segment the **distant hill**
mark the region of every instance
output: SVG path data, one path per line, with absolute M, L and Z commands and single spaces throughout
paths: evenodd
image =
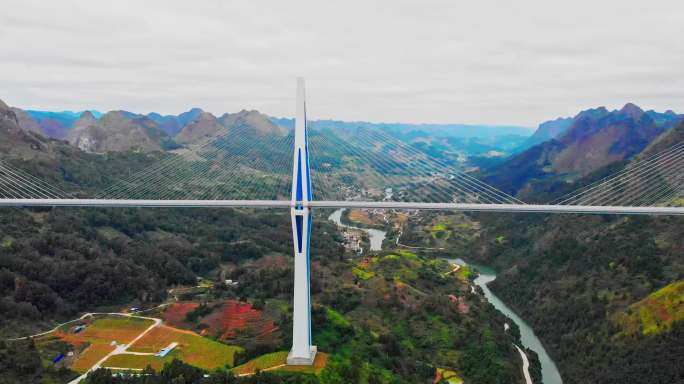
M 15 113 L 19 125 L 22 129 L 36 133 L 44 134 L 43 129 L 39 123 L 27 112 L 23 110 L 18 108 L 12 107 L 11 109 Z
M 194 108 L 178 115 L 167 115 L 163 116 L 154 112 L 146 116 L 156 122 L 164 132 L 171 136 L 175 136 L 186 126 L 197 119 L 203 111 L 198 108 Z
M 131 118 L 130 114 L 123 111 L 107 112 L 101 119 L 96 120 L 92 114 L 86 113 L 74 124 L 74 128 L 69 131 L 67 139 L 70 143 L 87 152 L 103 153 L 108 152 L 135 150 L 146 152 L 166 149 L 171 143 L 171 138 L 152 120 L 144 116 L 138 116 Z
M 219 123 L 218 119 L 210 113 L 199 110 L 198 114 L 194 114 L 194 120 L 188 120 L 187 125 L 185 125 L 175 137 L 175 140 L 180 144 L 187 144 L 198 143 L 208 138 L 214 137 L 225 131 L 225 127 Z
M 608 165 L 630 159 L 637 155 L 664 133 L 681 121 L 683 117 L 670 112 L 660 113 L 652 111 L 645 112 L 636 105 L 629 103 L 619 110 L 609 111 L 603 107 L 582 111 L 572 119 L 571 123 L 562 134 L 532 147 L 512 157 L 505 162 L 493 168 L 486 176 L 485 181 L 498 186 L 510 193 L 516 193 L 531 181 L 559 177 L 574 179 L 587 175 Z M 541 137 L 561 131 L 567 120 L 557 120 L 554 124 L 542 126 L 535 135 Z
M 288 129 L 287 128 L 276 124 L 266 115 L 254 110 L 244 110 L 233 114 L 225 114 L 219 119 L 223 125 L 229 129 L 233 128 L 248 127 L 254 130 L 255 133 L 262 135 L 282 135 L 286 133 Z
M 209 113 L 198 109 L 195 119 L 187 124 L 176 136 L 175 139 L 179 144 L 192 144 L 201 142 L 209 138 L 228 133 L 235 132 L 238 134 L 253 133 L 257 135 L 283 135 L 287 132 L 286 128 L 277 125 L 271 122 L 267 116 L 255 110 L 249 111 L 245 110 L 235 113 L 225 113 L 219 119 Z
M 545 122 L 539 125 L 538 129 L 534 133 L 523 145 L 524 150 L 533 146 L 549 140 L 554 139 L 564 134 L 574 121 L 573 118 L 557 118 L 557 119 Z
M 34 159 L 44 159 L 50 156 L 50 140 L 31 130 L 27 130 L 20 127 L 17 111 L 24 120 L 26 117 L 21 110 L 16 111 L 0 100 L 0 151 L 5 155 L 4 158 L 18 158 L 23 160 Z
M 25 113 L 41 127 L 41 133 L 48 137 L 59 139 L 65 139 L 69 130 L 85 111 L 79 112 L 66 111 L 56 112 L 32 110 L 29 110 Z M 102 113 L 95 111 L 90 111 L 90 113 L 97 118 L 101 117 Z M 22 115 L 22 120 L 32 126 L 32 123 L 26 121 Z

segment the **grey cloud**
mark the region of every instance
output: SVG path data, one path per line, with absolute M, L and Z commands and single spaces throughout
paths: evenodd
M 50 2 L 35 0 L 5 0 L 4 8 L 13 12 L 0 14 L 0 44 L 3 54 L 0 64 L 0 98 L 19 107 L 51 109 L 125 109 L 142 112 L 177 113 L 195 105 L 216 113 L 254 108 L 276 116 L 292 116 L 294 76 L 306 76 L 310 117 L 381 121 L 491 123 L 535 125 L 543 120 L 576 113 L 579 109 L 602 105 L 614 108 L 628 101 L 659 110 L 671 109 L 684 112 L 684 46 L 678 41 L 684 33 L 684 3 L 676 0 L 665 0 L 650 4 L 642 1 L 554 1 L 542 0 L 458 2 L 443 0 L 411 1 L 264 1 L 234 2 L 165 0 L 100 2 L 73 0 Z

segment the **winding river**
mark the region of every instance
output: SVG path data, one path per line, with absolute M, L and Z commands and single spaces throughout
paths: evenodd
M 339 226 L 346 228 L 355 229 L 365 232 L 368 235 L 370 244 L 370 251 L 378 251 L 382 250 L 382 244 L 386 236 L 386 232 L 381 230 L 368 228 L 362 228 L 349 225 L 345 224 L 341 222 L 341 216 L 344 210 L 345 209 L 338 209 L 331 214 L 328 219 L 334 222 Z
M 492 293 L 487 284 L 495 280 L 496 276 L 495 271 L 486 266 L 471 263 L 467 263 L 461 259 L 450 259 L 449 262 L 461 265 L 469 265 L 478 269 L 479 275 L 474 281 L 483 291 L 486 298 L 494 307 L 513 321 L 520 328 L 521 341 L 524 346 L 533 350 L 537 353 L 541 364 L 542 378 L 543 384 L 562 384 L 562 379 L 554 361 L 550 357 L 540 341 L 536 336 L 532 328 L 511 309 L 496 296 Z
M 537 353 L 541 364 L 542 378 L 543 384 L 562 384 L 562 379 L 554 361 L 550 357 L 540 341 L 536 336 L 532 328 L 511 309 L 496 296 L 492 293 L 487 284 L 495 280 L 496 276 L 494 270 L 486 266 L 471 263 L 467 263 L 461 259 L 448 259 L 449 262 L 461 265 L 469 265 L 478 269 L 479 275 L 473 282 L 483 290 L 486 299 L 497 309 L 513 321 L 520 328 L 521 342 L 524 346 L 533 350 Z M 363 228 L 348 225 L 341 222 L 341 215 L 345 209 L 338 209 L 329 216 L 329 219 L 342 227 L 360 230 L 366 232 L 369 238 L 371 251 L 378 251 L 382 249 L 382 243 L 386 236 L 386 232 L 377 229 Z M 516 346 L 523 357 L 524 362 L 526 357 L 522 350 Z M 525 379 L 529 379 L 528 374 Z

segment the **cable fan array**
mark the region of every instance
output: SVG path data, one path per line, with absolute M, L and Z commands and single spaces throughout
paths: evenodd
M 313 189 L 316 200 L 348 200 L 459 203 L 516 204 L 525 203 L 457 169 L 458 164 L 447 164 L 406 143 L 380 130 L 360 127 L 349 131 L 316 130 L 309 133 L 309 140 Z
M 390 201 L 428 203 L 526 204 L 520 200 L 489 185 L 458 169 L 460 165 L 452 157 L 436 158 L 413 145 L 405 143 L 383 130 L 361 127 L 351 130 L 311 130 L 308 136 L 314 200 Z M 201 142 L 173 152 L 154 165 L 112 185 L 94 196 L 98 199 L 156 200 L 286 200 L 290 198 L 292 165 L 293 131 L 264 134 L 246 125 L 239 125 Z M 653 156 L 628 164 L 623 170 L 555 200 L 550 204 L 592 206 L 630 206 L 641 207 L 667 204 L 684 195 L 684 141 Z M 69 199 L 68 193 L 19 169 L 5 161 L 0 161 L 0 199 Z
M 682 196 L 684 192 L 684 142 L 681 142 L 659 153 L 642 160 L 631 163 L 623 170 L 555 200 L 553 204 L 563 205 L 604 206 L 634 206 L 641 207 L 646 206 L 667 205 L 675 199 Z
M 291 177 L 293 136 L 291 132 L 281 134 L 263 134 L 245 125 L 241 125 L 189 147 L 175 152 L 156 164 L 114 184 L 96 195 L 100 199 L 146 199 L 169 200 L 279 200 L 288 198 Z
M 62 199 L 67 198 L 68 194 L 60 189 L 25 172 L 11 165 L 5 161 L 0 160 L 0 198 L 11 199 Z

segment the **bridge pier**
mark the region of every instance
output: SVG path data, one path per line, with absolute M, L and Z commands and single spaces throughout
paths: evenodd
M 288 365 L 312 365 L 317 351 L 316 347 L 312 346 L 311 325 L 310 280 L 310 246 L 311 224 L 311 213 L 309 208 L 296 208 L 291 208 L 292 225 L 293 231 L 295 260 L 293 314 L 293 336 L 292 347 L 287 359 Z
M 295 124 L 291 214 L 294 249 L 294 287 L 293 310 L 293 335 L 292 348 L 288 355 L 287 364 L 292 365 L 312 365 L 318 348 L 312 345 L 311 326 L 310 277 L 310 240 L 312 221 L 311 213 L 308 204 L 312 199 L 311 182 L 309 168 L 309 159 L 306 126 L 306 110 L 305 103 L 304 82 L 302 78 L 297 78 L 297 111 Z

